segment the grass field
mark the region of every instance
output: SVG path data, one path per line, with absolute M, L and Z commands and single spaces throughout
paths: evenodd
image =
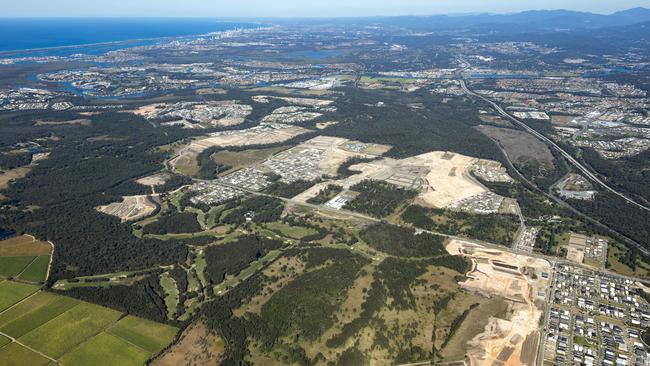
M 176 283 L 169 273 L 165 272 L 160 277 L 160 284 L 163 288 L 166 294 L 165 298 L 165 302 L 167 309 L 167 313 L 169 318 L 173 318 L 174 314 L 175 314 L 177 309 L 177 305 L 179 301 L 179 292 Z
M 613 243 L 608 246 L 607 261 L 607 268 L 612 271 L 625 276 L 650 277 L 650 265 L 641 259 L 637 259 L 636 267 L 634 270 L 619 259 L 625 254 L 626 250 L 619 243 Z
M 89 303 L 81 302 L 80 304 L 32 331 L 26 334 L 19 339 L 23 343 L 52 357 L 58 357 L 64 354 L 72 348 L 97 333 L 104 329 L 119 318 L 121 314 L 117 311 Z
M 0 298 L 3 308 L 0 308 L 0 332 L 17 339 L 24 347 L 15 342 L 11 343 L 9 338 L 0 335 L 0 366 L 31 365 L 44 365 L 50 362 L 47 357 L 60 360 L 62 365 L 142 365 L 151 357 L 167 346 L 174 338 L 179 329 L 133 316 L 121 318 L 123 314 L 112 309 L 43 291 L 33 294 L 40 287 L 11 281 L 0 282 Z M 47 356 L 43 357 L 27 348 L 28 347 Z
M 221 176 L 228 174 L 234 171 L 263 161 L 275 154 L 286 149 L 290 146 L 279 146 L 281 147 L 276 147 L 260 149 L 252 149 L 241 151 L 231 151 L 225 150 L 219 151 L 211 155 L 211 159 L 216 162 L 231 167 L 231 168 L 220 173 Z
M 23 235 L 0 241 L 0 257 L 15 256 L 35 256 L 49 254 L 51 253 L 51 247 L 49 243 L 35 240 L 32 236 Z
M 0 348 L 7 344 L 11 342 L 12 341 L 8 338 L 4 336 L 0 335 Z
M 45 281 L 49 262 L 50 258 L 50 255 L 43 255 L 37 257 L 24 271 L 24 272 L 20 274 L 19 279 L 31 282 L 41 282 Z
M 11 281 L 0 282 L 0 311 L 2 311 L 37 291 L 39 287 L 34 285 L 24 284 Z
M 144 319 L 131 316 L 127 316 L 112 327 L 107 330 L 107 332 L 123 339 L 147 351 L 152 355 L 157 353 L 170 343 L 174 338 L 178 330 L 176 328 Z
M 137 366 L 142 365 L 148 360 L 150 356 L 148 352 L 135 346 L 116 336 L 106 333 L 102 333 L 85 342 L 61 358 L 62 364 L 66 366 L 84 366 L 88 365 L 99 366 Z
M 0 276 L 5 277 L 13 277 L 17 275 L 28 265 L 34 260 L 34 256 L 13 256 L 11 257 L 0 257 Z
M 275 232 L 277 232 L 285 236 L 296 239 L 300 239 L 306 236 L 315 234 L 318 232 L 315 230 L 310 228 L 297 226 L 293 226 L 279 222 L 274 222 L 266 225 L 267 228 Z
M 29 301 L 23 302 L 4 313 L 0 317 L 0 331 L 13 337 L 18 338 L 28 333 L 69 310 L 80 303 L 79 301 L 74 299 L 42 292 L 30 298 Z
M 496 297 L 485 301 L 471 311 L 451 338 L 446 346 L 442 351 L 442 355 L 449 360 L 459 360 L 463 358 L 469 348 L 467 341 L 472 339 L 478 334 L 483 332 L 488 322 L 490 317 L 505 318 L 508 305 L 502 298 Z
M 0 349 L 0 366 L 40 366 L 48 364 L 50 360 L 21 346 L 16 343 L 10 343 Z

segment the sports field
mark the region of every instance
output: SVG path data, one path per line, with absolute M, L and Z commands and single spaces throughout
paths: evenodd
M 132 366 L 141 365 L 172 342 L 179 329 L 133 316 L 127 316 L 119 311 L 67 297 L 39 290 L 38 286 L 6 280 L 0 283 L 0 366 L 11 365 L 44 365 L 56 360 L 63 365 L 117 365 Z M 11 342 L 10 337 L 16 338 L 17 342 Z

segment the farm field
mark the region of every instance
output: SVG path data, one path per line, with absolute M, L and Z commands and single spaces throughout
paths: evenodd
M 38 286 L 14 282 L 12 281 L 4 281 L 0 283 L 0 311 L 3 311 L 16 303 L 37 291 L 39 288 Z
M 177 328 L 132 316 L 125 316 L 121 312 L 97 305 L 63 296 L 38 290 L 37 286 L 10 281 L 0 282 L 0 365 L 44 365 L 56 359 L 61 365 L 141 365 L 168 345 L 176 336 Z M 17 338 L 17 342 L 11 342 L 9 337 Z
M 176 328 L 133 316 L 127 316 L 121 320 L 107 331 L 109 333 L 119 337 L 153 354 L 155 354 L 168 345 L 175 336 L 177 332 Z
M 39 283 L 43 282 L 46 278 L 52 246 L 47 242 L 39 241 L 28 235 L 24 235 L 0 241 L 0 277 L 9 278 L 16 277 L 23 281 Z
M 23 235 L 0 241 L 0 257 L 23 256 L 36 256 L 50 254 L 51 250 L 50 244 L 46 242 L 37 240 L 30 236 L 26 235 Z
M 144 364 L 150 356 L 147 352 L 135 346 L 116 336 L 106 333 L 100 333 L 100 334 L 84 343 L 61 358 L 62 364 L 69 366 L 82 366 L 86 365 L 105 366 L 138 365 Z
M 43 255 L 35 258 L 24 270 L 19 276 L 19 279 L 31 282 L 43 282 L 46 278 L 47 270 L 50 258 L 50 255 Z
M 16 343 L 9 343 L 0 349 L 0 366 L 40 366 L 48 364 L 50 360 L 20 345 Z
M 15 276 L 19 274 L 33 261 L 35 257 L 27 256 L 19 256 L 13 257 L 0 257 L 0 276 L 5 277 L 11 277 Z
M 56 357 L 61 356 L 74 347 L 93 335 L 104 329 L 119 318 L 121 314 L 119 312 L 88 303 L 81 302 L 64 313 L 21 337 L 19 340 L 32 348 L 40 350 L 44 353 Z

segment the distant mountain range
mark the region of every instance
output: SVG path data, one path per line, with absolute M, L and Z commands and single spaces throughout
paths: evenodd
M 464 28 L 497 32 L 501 30 L 524 32 L 589 29 L 625 26 L 645 22 L 650 22 L 650 9 L 638 7 L 607 15 L 565 10 L 540 10 L 506 14 L 443 15 L 420 16 L 377 17 L 373 18 L 364 18 L 364 21 L 421 30 L 438 30 Z

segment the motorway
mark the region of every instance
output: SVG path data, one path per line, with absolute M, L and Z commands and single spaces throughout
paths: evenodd
M 606 184 L 597 175 L 593 173 L 579 162 L 572 156 L 551 140 L 519 120 L 508 113 L 496 103 L 485 97 L 469 89 L 466 84 L 464 79 L 460 78 L 460 84 L 464 92 L 469 95 L 474 96 L 488 103 L 500 114 L 510 120 L 550 146 L 557 151 L 575 167 L 591 180 L 606 190 L 618 196 L 634 206 L 650 212 L 650 207 L 644 205 L 630 198 Z

